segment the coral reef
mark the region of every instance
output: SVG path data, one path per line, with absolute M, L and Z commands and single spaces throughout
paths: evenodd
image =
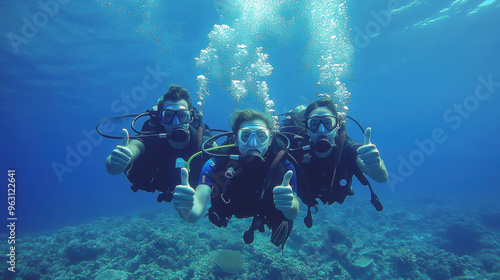
M 216 255 L 214 259 L 214 263 L 218 265 L 223 271 L 227 273 L 234 274 L 238 273 L 242 268 L 244 264 L 244 257 L 239 251 L 231 250 L 224 249 L 224 250 L 219 251 Z
M 481 215 L 481 219 L 484 223 L 484 224 L 492 229 L 500 229 L 500 212 L 491 212 L 489 213 L 485 213 Z
M 242 234 L 250 225 L 251 219 L 242 220 L 232 219 L 227 228 L 217 228 L 204 219 L 194 224 L 184 223 L 169 204 L 167 210 L 143 212 L 127 216 L 102 218 L 89 224 L 64 228 L 50 234 L 21 236 L 16 241 L 17 250 L 16 273 L 8 272 L 5 257 L 0 265 L 0 278 L 5 279 L 233 279 L 454 279 L 500 279 L 500 233 L 494 229 L 493 223 L 480 206 L 455 207 L 458 203 L 429 200 L 399 201 L 387 201 L 383 212 L 377 212 L 362 198 L 353 197 L 341 205 L 320 206 L 319 211 L 314 217 L 314 228 L 306 228 L 299 217 L 283 252 L 269 242 L 270 232 L 256 233 L 254 242 L 248 245 L 243 242 Z M 489 206 L 490 213 L 497 213 L 498 209 Z M 7 253 L 4 246 L 0 252 L 4 257 Z M 305 206 L 299 215 L 305 217 Z
M 411 250 L 404 246 L 403 246 L 398 249 L 397 249 L 396 253 L 395 262 L 397 266 L 397 269 L 404 273 L 406 272 L 410 272 L 414 271 L 417 267 L 417 258 L 416 256 Z
M 473 253 L 481 248 L 480 237 L 480 232 L 467 225 L 461 224 L 453 224 L 447 227 L 446 234 L 449 243 L 448 250 L 458 255 L 464 255 Z

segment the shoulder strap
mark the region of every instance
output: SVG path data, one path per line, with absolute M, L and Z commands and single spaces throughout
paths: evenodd
M 338 146 L 334 156 L 334 167 L 333 174 L 330 186 L 330 190 L 334 188 L 333 187 L 335 180 L 337 169 L 340 163 L 346 136 L 346 130 L 344 129 L 339 132 L 339 136 L 337 146 Z
M 256 213 L 258 216 L 258 213 L 262 204 L 263 198 L 266 191 L 269 187 L 270 183 L 278 165 L 283 159 L 286 152 L 285 150 L 280 150 L 274 159 L 272 163 L 266 176 L 261 189 L 261 193 L 259 199 L 259 201 Z
M 273 176 L 278 165 L 282 160 L 287 151 L 284 150 L 280 150 L 274 159 L 271 165 L 267 174 L 260 190 L 260 194 L 258 203 L 251 226 L 244 234 L 243 237 L 246 244 L 252 243 L 254 239 L 254 231 L 258 229 L 258 230 L 262 232 L 264 223 L 263 222 L 263 217 L 259 214 L 262 204 L 264 195 L 270 184 Z M 279 245 L 274 244 L 278 247 Z M 283 244 L 284 247 L 284 241 Z
M 338 144 L 338 148 L 336 153 L 334 157 L 335 168 L 333 177 L 335 177 L 336 169 L 336 168 L 340 163 L 341 158 L 345 142 L 346 136 L 347 133 L 345 129 L 342 129 L 339 133 Z M 332 183 L 330 187 L 332 187 L 333 183 L 333 179 L 332 178 Z

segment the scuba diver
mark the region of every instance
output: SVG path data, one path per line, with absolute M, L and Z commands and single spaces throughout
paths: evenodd
M 347 136 L 345 125 L 340 121 L 334 104 L 331 99 L 325 98 L 312 103 L 305 109 L 303 123 L 308 135 L 300 135 L 306 138 L 306 145 L 292 150 L 291 153 L 299 165 L 299 172 L 304 173 L 298 175 L 298 196 L 308 207 L 307 215 L 304 221 L 307 227 L 312 227 L 312 219 L 311 214 L 317 211 L 318 199 L 325 203 L 330 205 L 335 202 L 342 204 L 347 196 L 353 196 L 354 192 L 351 186 L 354 175 L 364 185 L 369 187 L 371 194 L 371 202 L 378 212 L 384 208 L 364 174 L 380 183 L 385 182 L 388 178 L 388 174 L 377 147 L 371 143 L 371 128 L 367 128 L 364 132 L 365 140 L 363 146 Z
M 243 235 L 244 243 L 251 244 L 254 238 L 254 230 L 264 231 L 265 225 L 272 230 L 271 241 L 275 246 L 283 248 L 293 226 L 293 220 L 297 217 L 299 209 L 299 203 L 295 193 L 296 180 L 294 166 L 285 159 L 286 147 L 274 134 L 272 130 L 272 120 L 262 113 L 251 109 L 237 110 L 232 115 L 230 123 L 232 131 L 226 134 L 233 136 L 225 141 L 234 144 L 217 147 L 209 150 L 225 148 L 224 155 L 208 153 L 215 157 L 207 161 L 202 170 L 196 190 L 192 188 L 189 178 L 189 174 L 184 167 L 181 171 L 182 183 L 175 188 L 174 199 L 174 205 L 181 218 L 190 223 L 196 222 L 203 213 L 210 197 L 211 203 L 207 216 L 212 223 L 218 227 L 227 227 L 228 223 L 233 216 L 239 219 L 253 217 L 252 225 Z
M 128 179 L 132 184 L 131 189 L 135 192 L 142 190 L 149 192 L 159 191 L 160 193 L 157 198 L 158 202 L 172 202 L 174 188 L 181 183 L 179 173 L 178 165 L 200 150 L 201 145 L 211 134 L 209 128 L 203 122 L 200 115 L 194 109 L 187 90 L 179 86 L 171 85 L 166 93 L 158 100 L 157 109 L 150 112 L 150 118 L 144 124 L 139 135 L 129 140 L 129 135 L 126 129 L 122 129 L 122 144 L 118 145 L 107 158 L 105 163 L 108 173 L 115 175 L 124 172 Z M 203 164 L 200 156 L 191 165 L 193 173 L 200 172 Z M 193 185 L 198 181 L 192 181 Z

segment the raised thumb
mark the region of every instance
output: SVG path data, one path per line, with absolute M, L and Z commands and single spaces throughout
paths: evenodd
M 127 130 L 128 129 L 123 128 L 122 131 L 122 146 L 127 147 L 128 147 L 129 143 L 129 134 Z
M 364 137 L 364 145 L 367 145 L 371 143 L 371 127 L 369 127 L 365 130 Z
M 189 173 L 187 169 L 187 167 L 186 169 L 185 167 L 181 169 L 181 185 L 185 185 L 189 186 Z
M 284 176 L 282 184 L 282 186 L 288 186 L 291 179 L 293 175 L 293 171 L 291 170 L 289 170 Z

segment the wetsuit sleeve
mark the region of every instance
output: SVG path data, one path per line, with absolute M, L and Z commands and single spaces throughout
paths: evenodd
M 199 182 L 198 180 L 198 185 L 202 184 L 210 186 L 212 186 L 212 183 L 211 176 L 208 175 L 216 168 L 216 159 L 214 158 L 212 158 L 206 162 L 203 167 L 200 173 Z
M 350 160 L 349 168 L 354 171 L 355 174 L 363 174 L 361 170 L 359 168 L 356 163 L 357 153 L 357 149 L 363 145 L 355 141 L 351 138 L 347 137 L 345 141 L 344 148 L 344 152 Z
M 297 192 L 297 173 L 293 164 L 287 160 L 285 160 L 285 173 L 289 171 L 289 170 L 293 171 L 293 175 L 289 183 L 295 193 Z
M 358 148 L 362 146 L 363 145 L 359 143 L 352 139 L 351 137 L 347 136 L 345 140 L 345 147 L 349 147 L 349 149 L 356 151 L 357 151 Z
M 148 152 L 149 153 L 155 153 L 153 152 L 158 151 L 161 149 L 158 143 L 159 142 L 158 139 L 151 138 L 145 137 L 138 137 L 133 139 L 139 141 L 144 145 L 144 153 Z

